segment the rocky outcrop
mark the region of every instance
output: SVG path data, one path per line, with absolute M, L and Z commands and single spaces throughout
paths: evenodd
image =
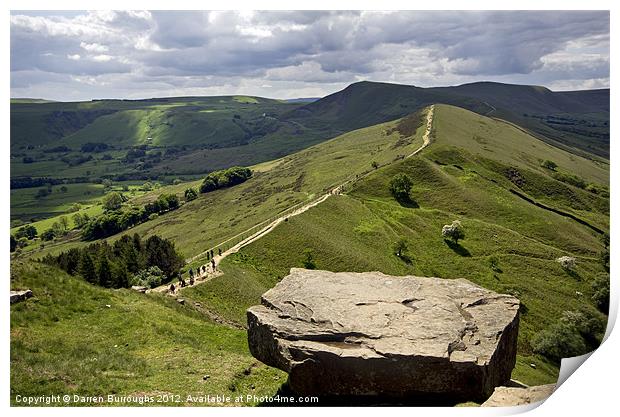
M 549 384 L 524 388 L 500 386 L 496 388 L 491 396 L 481 405 L 484 407 L 508 407 L 531 404 L 543 401 L 549 397 L 555 391 L 555 384 Z
M 32 297 L 33 295 L 32 291 L 29 289 L 26 290 L 10 291 L 10 304 L 13 304 L 19 302 L 24 301 L 28 298 Z
M 378 272 L 358 273 L 338 273 L 293 268 L 287 277 L 262 296 L 262 304 L 247 310 L 249 348 L 255 358 L 289 373 L 289 384 L 292 391 L 305 395 L 334 396 L 376 396 L 404 398 L 417 395 L 428 396 L 433 394 L 463 400 L 484 401 L 496 387 L 509 381 L 516 359 L 519 301 L 514 297 L 491 292 L 463 279 L 451 279 L 388 276 Z

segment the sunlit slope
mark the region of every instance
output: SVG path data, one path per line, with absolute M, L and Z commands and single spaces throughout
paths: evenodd
M 262 222 L 280 215 L 283 211 L 302 203 L 312 201 L 341 183 L 374 169 L 372 163 L 384 165 L 421 147 L 426 112 L 422 111 L 404 120 L 413 127 L 412 134 L 403 136 L 397 129 L 400 121 L 389 122 L 351 132 L 272 162 L 257 165 L 253 178 L 237 186 L 200 195 L 198 199 L 185 204 L 181 208 L 135 227 L 127 232 L 149 236 L 154 234 L 174 240 L 177 246 L 186 257 L 195 255 Z M 141 204 L 163 192 L 175 192 L 182 196 L 185 189 L 190 186 L 199 187 L 200 181 L 192 184 L 164 187 L 135 202 Z M 82 245 L 78 240 L 67 244 L 46 247 L 45 252 L 62 250 L 72 245 Z
M 443 105 L 436 106 L 437 116 L 434 126 L 437 138 L 436 145 L 450 145 L 466 149 L 471 153 L 480 155 L 503 163 L 531 169 L 543 173 L 548 173 L 540 165 L 543 160 L 551 160 L 557 163 L 559 167 L 578 175 L 588 180 L 607 185 L 609 181 L 609 163 L 599 158 L 588 159 L 570 153 L 541 141 L 525 132 L 517 126 L 497 120 L 488 118 L 458 107 Z
M 121 396 L 139 396 L 176 395 L 163 403 L 145 405 L 197 405 L 186 401 L 188 395 L 198 397 L 206 394 L 221 395 L 274 395 L 285 378 L 284 373 L 261 364 L 249 354 L 245 330 L 216 324 L 194 304 L 182 305 L 172 298 L 157 294 L 141 294 L 131 290 L 111 290 L 92 285 L 53 267 L 32 263 L 28 265 L 13 264 L 11 275 L 11 288 L 30 288 L 33 292 L 34 298 L 11 306 L 11 398 L 12 404 L 18 394 L 25 397 L 62 394 L 89 396 L 115 394 Z M 80 405 L 59 403 L 51 405 Z

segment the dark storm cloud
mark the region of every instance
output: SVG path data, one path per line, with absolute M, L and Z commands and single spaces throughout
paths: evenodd
M 204 88 L 204 92 L 236 93 L 238 88 L 250 93 L 271 96 L 300 92 L 321 95 L 360 79 L 367 79 L 425 85 L 453 84 L 482 78 L 533 83 L 544 82 L 551 86 L 606 85 L 609 81 L 609 12 L 566 11 L 560 12 L 484 12 L 412 11 L 390 12 L 328 11 L 256 12 L 208 11 L 98 12 L 75 13 L 13 12 L 11 19 L 11 65 L 13 94 L 45 96 L 46 92 L 61 90 L 62 83 L 70 83 L 73 91 L 80 91 L 79 85 L 87 84 L 89 95 L 98 90 L 107 94 L 140 94 L 140 85 L 144 86 L 143 93 L 185 94 L 185 88 Z M 44 74 L 64 74 L 63 79 Z

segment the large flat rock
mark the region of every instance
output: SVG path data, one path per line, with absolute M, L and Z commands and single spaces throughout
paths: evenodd
M 484 407 L 509 407 L 533 404 L 546 400 L 555 391 L 555 384 L 549 384 L 547 385 L 535 386 L 522 388 L 516 387 L 504 387 L 506 386 L 497 387 L 491 396 L 481 405 Z
M 463 400 L 485 400 L 496 387 L 508 382 L 516 360 L 519 300 L 511 296 L 494 293 L 463 279 L 451 279 L 389 276 L 378 272 L 356 273 L 337 273 L 293 268 L 288 276 L 262 296 L 262 304 L 248 309 L 248 340 L 251 353 L 260 361 L 289 373 L 290 388 L 298 394 L 328 396 L 369 396 L 404 397 L 433 394 Z

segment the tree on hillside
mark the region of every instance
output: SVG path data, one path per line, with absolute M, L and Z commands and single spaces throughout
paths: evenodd
M 186 201 L 191 201 L 197 198 L 199 196 L 194 188 L 189 188 L 185 190 L 184 196 Z
M 111 192 L 104 197 L 103 202 L 103 206 L 106 211 L 114 211 L 120 209 L 123 203 L 123 199 L 121 195 L 117 192 Z
M 558 166 L 556 163 L 550 160 L 544 160 L 541 164 L 542 167 L 550 170 L 555 171 L 555 170 Z
M 17 248 L 17 241 L 13 235 L 10 235 L 10 252 L 14 252 Z
M 610 275 L 607 273 L 601 273 L 596 276 L 591 285 L 593 292 L 592 298 L 599 310 L 605 314 L 608 314 L 609 310 L 610 294 Z
M 29 240 L 34 239 L 37 235 L 38 233 L 36 227 L 35 227 L 31 225 L 27 225 L 20 227 L 15 234 L 16 239 L 25 238 Z
M 113 282 L 112 275 L 110 264 L 107 256 L 103 255 L 100 260 L 98 265 L 97 272 L 97 276 L 99 285 L 106 287 L 111 287 Z
M 97 275 L 94 263 L 90 254 L 86 251 L 81 251 L 80 258 L 78 266 L 78 273 L 87 281 L 94 284 L 98 283 Z
M 41 235 L 41 239 L 44 241 L 49 241 L 53 240 L 56 236 L 56 234 L 53 228 L 50 228 L 42 233 Z
M 390 182 L 390 191 L 396 200 L 401 201 L 406 201 L 410 199 L 409 193 L 410 193 L 413 183 L 412 179 L 406 174 L 403 173 L 395 175 Z
M 465 238 L 465 234 L 463 226 L 459 220 L 455 220 L 449 225 L 444 225 L 442 228 L 442 236 L 446 239 L 450 239 L 456 244 L 458 244 L 458 241 Z
M 402 238 L 398 240 L 394 246 L 394 250 L 397 257 L 401 258 L 408 249 L 407 241 L 403 238 Z

